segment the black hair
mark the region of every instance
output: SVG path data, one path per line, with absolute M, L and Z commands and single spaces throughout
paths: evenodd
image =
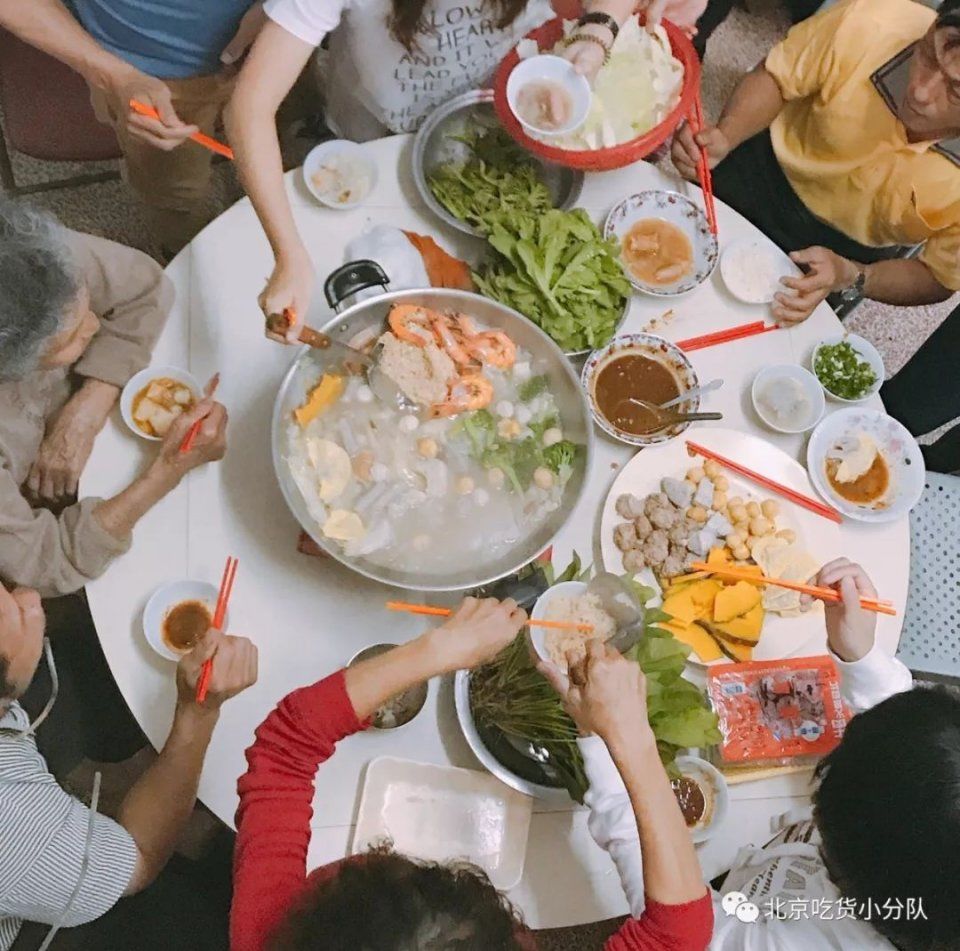
M 419 862 L 391 852 L 387 847 L 379 847 L 343 863 L 335 876 L 319 883 L 304 895 L 267 945 L 273 951 L 523 951 L 517 933 L 523 929 L 522 921 L 508 901 L 497 892 L 483 871 L 473 866 Z
M 859 908 L 884 909 L 889 902 L 904 904 L 899 917 L 875 911 L 870 920 L 876 930 L 903 951 L 932 951 L 960 947 L 960 902 L 957 897 L 960 878 L 960 698 L 943 688 L 917 688 L 894 696 L 852 719 L 839 746 L 817 766 L 818 788 L 814 795 L 815 816 L 822 839 L 822 854 L 832 879 L 845 897 L 854 900 Z M 922 913 L 907 918 L 908 898 L 922 903 Z
M 935 24 L 937 29 L 949 27 L 960 28 L 960 0 L 943 0 L 937 12 L 937 16 Z
M 7 657 L 0 655 L 0 705 L 7 701 L 13 699 L 15 691 L 15 687 L 9 679 L 9 662 Z

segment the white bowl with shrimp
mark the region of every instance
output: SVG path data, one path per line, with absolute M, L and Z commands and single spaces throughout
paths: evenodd
M 538 137 L 553 137 L 572 133 L 586 121 L 592 103 L 592 90 L 586 78 L 578 72 L 572 63 L 563 57 L 550 54 L 542 54 L 519 61 L 509 75 L 506 92 L 509 107 L 524 128 Z M 560 116 L 555 116 L 553 125 L 540 124 L 531 116 L 531 107 L 540 105 L 545 98 L 560 107 Z
M 302 168 L 304 184 L 313 197 L 322 204 L 332 209 L 347 210 L 357 208 L 365 202 L 376 186 L 378 179 L 377 166 L 363 145 L 346 140 L 337 139 L 323 142 L 308 153 Z
M 711 232 L 704 212 L 694 201 L 677 192 L 662 190 L 650 190 L 628 196 L 615 205 L 607 217 L 603 231 L 605 238 L 616 238 L 621 244 L 621 265 L 629 281 L 637 290 L 658 297 L 676 297 L 692 291 L 710 277 L 718 263 L 719 251 L 717 237 Z M 666 237 L 679 235 L 677 249 L 683 251 L 682 261 L 664 261 L 658 272 L 663 271 L 663 279 L 655 282 L 642 278 L 630 265 L 624 256 L 632 236 L 637 234 L 636 229 L 648 222 L 658 222 Z M 684 238 L 688 246 L 680 247 L 683 243 Z
M 162 436 L 153 435 L 144 430 L 134 419 L 134 404 L 141 392 L 156 380 L 170 379 L 189 389 L 193 400 L 192 404 L 184 407 L 184 412 L 202 398 L 203 392 L 202 387 L 197 379 L 187 371 L 171 365 L 161 365 L 148 367 L 134 375 L 123 388 L 120 399 L 120 410 L 122 419 L 133 433 L 143 439 L 156 442 L 162 440 Z

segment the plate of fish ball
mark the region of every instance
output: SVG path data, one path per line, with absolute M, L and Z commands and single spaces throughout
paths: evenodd
M 628 574 L 659 592 L 661 608 L 672 617 L 662 625 L 691 648 L 689 661 L 700 666 L 816 654 L 825 650 L 824 626 L 818 607 L 803 613 L 797 593 L 771 585 L 726 579 L 692 569 L 693 562 L 735 567 L 758 576 L 806 582 L 814 577 L 822 564 L 842 554 L 839 526 L 781 498 L 775 497 L 714 461 L 691 456 L 682 440 L 647 448 L 621 470 L 609 493 L 602 511 L 600 549 L 605 570 Z M 811 486 L 805 469 L 789 456 L 756 436 L 712 426 L 697 436 L 707 448 L 810 496 Z

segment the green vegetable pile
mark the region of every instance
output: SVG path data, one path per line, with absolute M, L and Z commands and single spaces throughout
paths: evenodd
M 478 727 L 546 747 L 550 760 L 573 799 L 581 803 L 588 787 L 577 742 L 577 730 L 549 683 L 534 669 L 523 633 L 491 662 L 473 672 L 470 679 L 470 705 Z M 669 617 L 657 609 L 646 608 L 644 638 L 626 655 L 640 664 L 646 678 L 648 714 L 662 761 L 672 773 L 672 764 L 680 749 L 711 746 L 721 740 L 715 713 L 709 708 L 701 690 L 681 676 L 690 648 L 656 625 Z M 577 556 L 572 564 L 556 581 L 588 578 L 592 571 L 581 572 Z M 644 606 L 655 592 L 630 581 Z
M 525 215 L 498 215 L 488 239 L 493 252 L 491 259 L 473 276 L 477 287 L 485 295 L 522 313 L 549 334 L 566 353 L 598 348 L 610 342 L 632 290 L 620 264 L 618 242 L 605 239 L 583 209 L 564 211 L 552 209 L 536 217 Z
M 486 408 L 460 417 L 450 433 L 454 436 L 462 434 L 469 442 L 471 455 L 487 469 L 497 468 L 501 470 L 515 492 L 520 495 L 531 486 L 535 470 L 543 466 L 552 472 L 561 486 L 569 479 L 580 448 L 570 440 L 563 439 L 549 446 L 543 446 L 543 434 L 549 429 L 560 425 L 556 415 L 546 415 L 529 423 L 531 434 L 522 439 L 507 439 L 499 436 L 495 417 Z M 536 376 L 527 381 L 517 392 L 521 402 L 529 402 L 546 389 L 548 382 L 546 376 Z
M 835 395 L 845 399 L 858 399 L 864 396 L 876 382 L 877 376 L 873 368 L 855 349 L 847 340 L 836 344 L 820 346 L 815 357 L 814 368 L 816 375 L 825 388 Z
M 551 197 L 540 176 L 539 167 L 520 146 L 516 144 L 502 128 L 474 127 L 463 135 L 450 137 L 465 144 L 472 152 L 467 162 L 442 164 L 427 180 L 428 187 L 440 203 L 455 217 L 487 235 L 496 222 L 520 214 L 536 216 L 552 208 Z

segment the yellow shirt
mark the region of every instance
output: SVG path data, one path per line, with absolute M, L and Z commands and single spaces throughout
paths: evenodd
M 904 126 L 884 97 L 897 99 L 907 66 L 905 50 L 926 33 L 936 14 L 913 0 L 844 0 L 794 27 L 768 55 L 765 66 L 778 84 L 787 104 L 771 126 L 772 143 L 778 160 L 796 193 L 814 215 L 860 243 L 873 247 L 926 243 L 920 257 L 945 287 L 960 290 L 960 142 L 908 142 Z

